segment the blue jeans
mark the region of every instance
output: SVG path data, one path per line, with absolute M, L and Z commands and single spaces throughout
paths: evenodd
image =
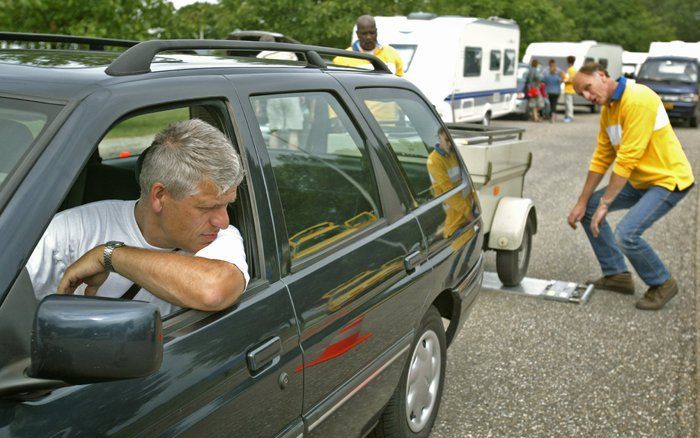
M 681 201 L 690 190 L 689 188 L 681 192 L 668 190 L 662 187 L 654 186 L 644 190 L 636 189 L 628 182 L 609 207 L 610 212 L 623 209 L 629 209 L 618 225 L 614 233 L 605 218 L 600 225 L 598 238 L 594 238 L 590 229 L 591 220 L 606 189 L 601 189 L 595 192 L 588 201 L 586 212 L 582 224 L 605 276 L 628 271 L 623 255 L 627 257 L 638 274 L 648 286 L 657 286 L 666 282 L 670 277 L 668 270 L 650 245 L 640 237 L 643 233 Z

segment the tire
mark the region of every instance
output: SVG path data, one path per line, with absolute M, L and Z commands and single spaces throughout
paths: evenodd
M 404 369 L 398 385 L 395 391 L 380 417 L 377 425 L 369 436 L 374 438 L 401 438 L 406 437 L 427 438 L 436 419 L 443 391 L 446 359 L 446 340 L 442 319 L 436 308 L 431 306 L 424 316 L 411 348 L 411 356 Z
M 496 256 L 496 268 L 499 279 L 506 286 L 517 286 L 525 276 L 528 269 L 532 243 L 532 226 L 529 219 L 525 228 L 521 245 L 517 250 L 498 250 Z
M 694 116 L 689 119 L 689 126 L 693 128 L 697 128 L 698 126 L 698 121 L 697 116 Z

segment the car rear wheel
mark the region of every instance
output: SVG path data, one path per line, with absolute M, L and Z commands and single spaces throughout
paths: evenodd
M 505 286 L 517 286 L 526 275 L 529 264 L 531 250 L 532 234 L 532 226 L 529 219 L 525 228 L 521 245 L 517 250 L 498 250 L 496 256 L 496 263 L 497 273 L 500 280 Z
M 446 357 L 446 341 L 443 323 L 440 315 L 436 308 L 431 306 L 425 314 L 412 346 L 410 359 L 403 371 L 399 384 L 383 412 L 377 425 L 370 436 L 375 438 L 406 437 L 428 437 L 437 416 L 443 389 Z

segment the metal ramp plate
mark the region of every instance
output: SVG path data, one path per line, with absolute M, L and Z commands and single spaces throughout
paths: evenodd
M 493 272 L 484 272 L 482 284 L 482 288 L 515 294 L 540 298 L 557 301 L 581 304 L 586 304 L 589 300 L 594 290 L 593 285 L 583 285 L 575 283 L 556 280 L 544 280 L 525 277 L 522 281 L 520 285 L 513 287 L 504 286 L 500 281 L 497 274 Z

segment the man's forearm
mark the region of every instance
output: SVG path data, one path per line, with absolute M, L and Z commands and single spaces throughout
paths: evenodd
M 579 197 L 579 202 L 584 204 L 588 202 L 589 199 L 603 178 L 604 175 L 596 172 L 589 171 L 581 193 Z
M 624 187 L 628 180 L 625 178 L 613 172 L 611 174 L 610 181 L 606 190 L 601 199 L 601 203 L 609 206 L 621 191 Z
M 185 307 L 203 310 L 221 310 L 233 304 L 243 292 L 245 287 L 245 279 L 239 269 L 234 265 L 225 261 L 197 257 L 170 252 L 162 252 L 130 247 L 122 247 L 115 250 L 111 259 L 116 272 L 138 284 L 163 300 Z

